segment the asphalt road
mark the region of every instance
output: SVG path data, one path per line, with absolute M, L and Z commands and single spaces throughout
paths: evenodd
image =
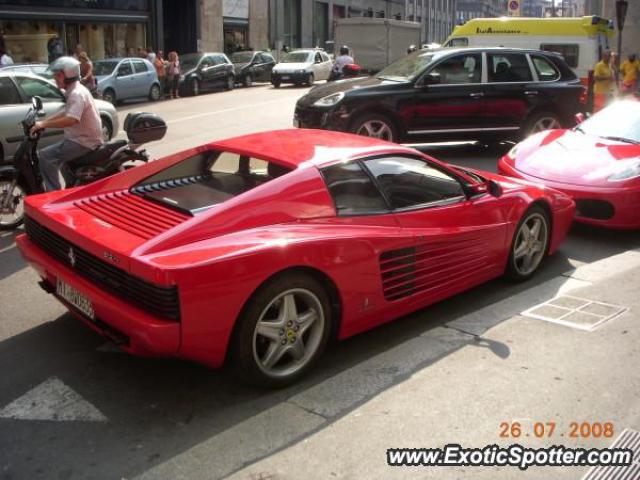
M 193 466 L 216 460 L 207 478 L 223 477 L 309 435 L 402 380 L 404 376 L 393 377 L 390 383 L 371 381 L 362 397 L 341 397 L 353 384 L 342 373 L 396 348 L 401 352 L 408 340 L 426 334 L 452 320 L 516 295 L 525 295 L 539 284 L 573 268 L 640 247 L 640 239 L 636 233 L 615 232 L 576 226 L 558 253 L 547 261 L 537 277 L 524 285 L 509 285 L 500 279 L 383 327 L 331 347 L 319 368 L 306 380 L 286 390 L 263 392 L 240 385 L 223 371 L 214 371 L 181 361 L 140 359 L 120 353 L 70 316 L 53 298 L 39 289 L 36 276 L 24 263 L 15 249 L 14 234 L 0 234 L 0 364 L 4 375 L 0 376 L 0 479 L 107 479 L 145 477 L 162 478 L 157 469 L 200 444 L 210 445 L 210 449 L 193 456 Z M 154 111 L 167 120 L 169 130 L 164 140 L 147 146 L 152 156 L 158 157 L 212 140 L 264 130 L 290 127 L 295 101 L 306 89 L 287 86 L 277 90 L 264 85 L 251 88 L 156 103 L 130 104 L 119 108 L 122 118 L 130 111 Z M 423 148 L 435 158 L 493 171 L 500 152 L 477 145 L 464 144 Z M 319 412 L 314 406 L 330 399 L 331 409 Z M 439 350 L 438 356 L 445 357 L 459 346 Z M 437 365 L 415 364 L 415 369 L 437 368 Z M 180 474 L 191 479 L 188 467 Z

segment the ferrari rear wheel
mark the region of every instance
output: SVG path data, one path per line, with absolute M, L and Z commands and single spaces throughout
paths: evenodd
M 328 296 L 322 285 L 313 278 L 303 274 L 295 273 L 279 277 L 264 286 L 251 298 L 245 311 L 239 320 L 234 336 L 232 348 L 233 365 L 243 379 L 249 383 L 267 387 L 283 387 L 294 382 L 311 368 L 323 352 L 329 339 L 331 330 L 331 310 Z
M 547 253 L 550 235 L 550 222 L 547 212 L 541 207 L 534 204 L 525 214 L 519 223 L 512 244 L 509 259 L 506 271 L 506 276 L 511 279 L 517 281 L 523 281 L 533 276 Z

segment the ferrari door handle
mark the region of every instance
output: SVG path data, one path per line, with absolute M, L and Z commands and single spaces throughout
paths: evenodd
M 538 95 L 539 92 L 537 91 L 526 91 L 524 92 L 526 96 L 534 96 Z
M 480 92 L 474 92 L 476 93 L 471 93 L 469 96 L 472 98 L 480 98 L 484 96 L 484 93 Z

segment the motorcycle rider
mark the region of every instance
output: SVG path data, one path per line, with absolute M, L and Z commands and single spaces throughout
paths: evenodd
M 345 65 L 352 64 L 354 63 L 354 59 L 349 54 L 349 47 L 345 45 L 341 46 L 339 51 L 340 55 L 336 57 L 334 62 L 333 69 L 333 73 L 338 76 L 342 75 L 342 72 Z
M 50 69 L 59 88 L 64 89 L 66 98 L 65 109 L 47 119 L 36 122 L 31 130 L 32 134 L 47 128 L 64 129 L 64 139 L 39 151 L 39 163 L 44 185 L 46 191 L 61 189 L 59 174 L 60 169 L 65 177 L 64 163 L 82 156 L 92 151 L 102 144 L 102 134 L 101 121 L 96 104 L 89 90 L 80 83 L 80 62 L 73 57 L 65 56 L 57 59 L 51 64 Z

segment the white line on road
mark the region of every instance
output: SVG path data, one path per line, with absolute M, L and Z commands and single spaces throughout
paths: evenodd
M 262 105 L 266 105 L 276 103 L 282 103 L 284 99 L 279 99 L 275 100 L 258 103 L 254 103 L 250 105 L 246 105 L 241 107 L 236 107 L 215 111 L 183 117 L 178 119 L 172 120 L 166 122 L 167 124 L 171 124 L 204 117 L 209 116 L 235 111 L 242 110 L 249 108 L 253 109 Z
M 44 382 L 30 390 L 22 396 L 0 410 L 0 418 L 23 420 L 77 421 L 85 421 L 104 422 L 108 419 L 94 406 L 56 377 L 51 377 Z

